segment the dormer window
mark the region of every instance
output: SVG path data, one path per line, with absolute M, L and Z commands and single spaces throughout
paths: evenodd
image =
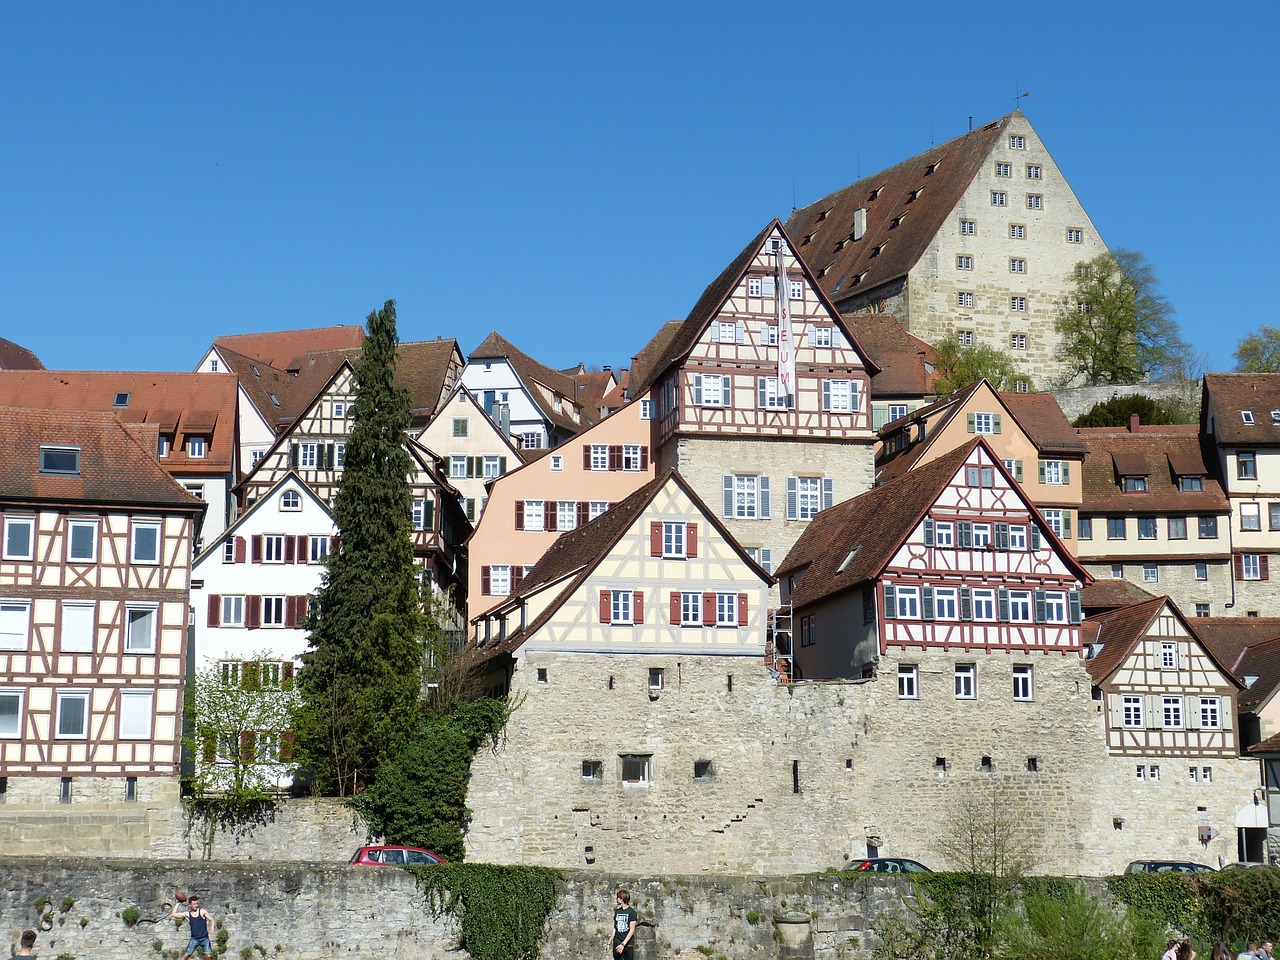
M 1271 410 L 1271 417 L 1273 425 L 1280 425 L 1280 410 Z
M 130 401 L 130 392 L 121 391 L 116 393 L 114 397 L 113 404 L 114 408 L 123 408 L 127 407 Z
M 1182 492 L 1200 492 L 1204 491 L 1204 478 L 1199 476 L 1184 476 L 1179 479 L 1179 487 Z
M 68 446 L 40 446 L 40 474 L 68 475 L 80 475 L 80 448 Z
M 1241 410 L 1241 418 L 1244 424 L 1249 425 L 1253 425 L 1255 421 L 1251 410 Z
M 274 393 L 269 392 L 268 395 L 270 400 L 276 407 L 280 407 L 280 402 L 277 397 Z
M 168 458 L 171 447 L 171 437 L 165 434 L 159 434 L 158 439 L 157 454 L 159 458 Z
M 194 459 L 201 459 L 206 457 L 207 449 L 207 439 L 203 436 L 198 435 L 196 436 L 188 436 L 186 440 L 186 452 L 188 457 Z
M 1122 478 L 1124 492 L 1129 493 L 1133 493 L 1140 492 L 1145 493 L 1148 489 L 1146 476 L 1126 476 Z

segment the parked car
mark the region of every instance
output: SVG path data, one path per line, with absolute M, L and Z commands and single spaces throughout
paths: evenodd
M 1190 873 L 1213 872 L 1214 868 L 1206 865 L 1192 862 L 1157 860 L 1142 860 L 1132 862 L 1126 867 L 1125 874 L 1133 874 L 1147 872 L 1179 872 Z
M 898 874 L 903 873 L 915 873 L 932 872 L 930 869 L 916 861 L 904 858 L 869 858 L 871 859 L 853 860 L 845 864 L 843 870 L 848 871 Z
M 430 865 L 448 863 L 444 858 L 426 849 L 406 846 L 391 845 L 361 846 L 348 862 L 355 865 Z
M 1265 866 L 1266 864 L 1256 861 L 1243 861 L 1239 862 L 1234 862 L 1223 865 L 1221 870 L 1240 869 Z

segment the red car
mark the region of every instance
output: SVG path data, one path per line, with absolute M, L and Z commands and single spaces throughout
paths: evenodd
M 356 865 L 434 865 L 448 863 L 445 859 L 427 849 L 405 846 L 389 845 L 363 846 L 356 851 L 349 863 Z

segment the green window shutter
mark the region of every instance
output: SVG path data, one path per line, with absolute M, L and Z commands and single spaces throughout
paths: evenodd
M 992 425 L 994 434 L 1001 434 L 1001 424 L 1002 418 L 1001 414 L 997 413 L 992 415 Z
M 967 432 L 971 434 L 975 433 L 975 413 L 967 413 Z
M 959 545 L 960 548 L 972 548 L 972 521 L 963 520 L 957 522 L 957 529 Z
M 507 457 L 502 455 L 499 459 L 499 475 L 504 475 L 507 470 Z
M 1045 623 L 1047 618 L 1047 600 L 1046 591 L 1042 589 L 1035 590 L 1035 622 L 1039 624 Z
M 1061 463 L 1061 475 L 1063 484 L 1070 484 L 1070 468 L 1069 463 L 1065 461 Z
M 1030 527 L 1030 548 L 1032 552 L 1037 552 L 1040 550 L 1041 540 L 1040 529 L 1034 522 Z
M 927 620 L 931 620 L 935 619 L 934 587 L 926 585 L 922 587 L 922 619 Z
M 1071 590 L 1068 594 L 1069 618 L 1071 624 L 1076 625 L 1080 624 L 1082 619 L 1081 600 L 1080 594 L 1078 590 Z
M 1063 510 L 1062 515 L 1063 539 L 1069 539 L 1072 535 L 1072 513 L 1068 510 Z
M 926 517 L 924 521 L 924 544 L 931 547 L 935 545 L 935 541 L 934 520 L 930 517 Z
M 1016 481 L 1021 482 L 1023 481 L 1023 461 L 1020 459 L 1014 461 L 1014 476 Z
M 889 583 L 884 583 L 884 605 L 885 603 L 884 616 L 887 619 L 892 619 L 896 617 L 896 602 L 894 585 Z
M 997 521 L 994 526 L 994 538 L 996 550 L 1009 550 L 1009 524 L 1006 522 Z
M 973 617 L 971 588 L 962 586 L 959 590 L 960 608 L 960 616 L 962 621 L 972 621 Z
M 1038 464 L 1038 479 L 1041 484 L 1044 484 L 1046 480 L 1046 467 L 1044 462 L 1040 461 Z
M 1009 622 L 1010 616 L 1010 605 L 1009 590 L 1006 588 L 999 588 L 998 593 L 998 618 L 1000 622 L 1005 623 Z

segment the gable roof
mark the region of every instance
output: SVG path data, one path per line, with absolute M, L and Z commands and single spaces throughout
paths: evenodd
M 290 362 L 310 352 L 344 349 L 360 350 L 365 337 L 363 325 L 356 324 L 304 329 L 221 336 L 214 339 L 214 346 L 220 350 L 224 347 L 249 358 L 275 368 L 288 371 Z
M 633 356 L 630 371 L 632 385 L 641 385 L 645 390 L 655 379 L 654 366 L 665 354 L 672 341 L 685 322 L 681 320 L 669 320 L 664 323 L 645 346 Z M 636 392 L 629 396 L 637 396 Z
M 1213 437 L 1219 445 L 1280 446 L 1280 424 L 1273 420 L 1272 411 L 1280 410 L 1280 374 L 1216 373 L 1204 375 L 1202 415 L 1206 432 L 1210 416 L 1213 421 Z M 1246 424 L 1241 415 L 1242 411 L 1250 411 L 1253 416 L 1253 424 Z
M 239 384 L 250 402 L 269 426 L 275 431 L 281 422 L 288 422 L 291 418 L 287 413 L 292 392 L 297 380 L 285 370 L 275 367 L 225 346 L 218 346 L 216 352 L 230 370 L 239 378 Z
M 1252 677 L 1258 678 L 1238 695 L 1240 710 L 1254 711 L 1270 700 L 1280 683 L 1280 638 L 1251 645 L 1244 650 L 1235 672 L 1239 678 Z
M 155 428 L 139 430 L 123 423 L 110 413 L 8 407 L 0 409 L 0 445 L 6 453 L 0 460 L 0 501 L 33 504 L 65 504 L 105 506 L 151 506 L 203 515 L 207 504 L 190 494 L 162 467 L 155 453 Z M 43 445 L 79 447 L 79 474 L 74 476 L 41 474 L 39 448 Z M 145 445 L 138 432 L 146 435 L 151 445 Z
M 793 213 L 786 223 L 789 234 L 801 239 L 800 252 L 819 269 L 824 290 L 835 300 L 859 294 L 906 275 L 923 255 L 976 176 L 1011 119 L 1023 116 L 1018 110 L 988 124 L 853 183 Z M 866 232 L 859 240 L 851 240 L 855 211 L 866 209 Z
M 287 486 L 296 487 L 300 492 L 314 503 L 332 520 L 333 512 L 329 504 L 318 496 L 315 492 L 299 475 L 295 470 L 290 469 L 239 514 L 235 520 L 225 528 L 219 536 L 207 543 L 204 550 L 192 560 L 192 569 L 204 562 L 211 554 L 217 552 L 227 540 L 235 536 L 248 520 L 259 512 L 267 509 L 275 494 Z
M 4 338 L 0 338 L 0 369 L 45 369 L 43 364 L 32 351 Z
M 1051 393 L 1022 393 L 1001 391 L 998 395 L 1008 411 L 1012 414 L 1041 454 L 1083 455 L 1086 448 L 1060 406 L 1056 397 Z
M 537 391 L 530 388 L 529 383 L 538 383 L 576 405 L 574 379 L 534 359 L 517 348 L 494 330 L 482 342 L 468 357 L 468 361 L 499 359 L 505 359 L 520 379 L 530 399 L 550 422 L 573 433 L 579 432 L 584 425 L 566 415 L 547 408 Z
M 1220 661 L 1228 665 L 1235 674 L 1240 675 L 1240 661 L 1248 648 L 1280 637 L 1280 617 L 1213 617 L 1209 618 L 1196 618 L 1195 623 L 1197 633 L 1205 644 L 1211 648 Z
M 1112 579 L 1098 579 L 1081 589 L 1081 605 L 1090 615 L 1151 600 L 1156 596 L 1127 580 L 1111 578 Z
M 879 369 L 858 340 L 853 330 L 824 292 L 780 221 L 775 218 L 758 234 L 743 249 L 706 288 L 684 321 L 672 330 L 666 343 L 643 371 L 637 371 L 638 363 L 633 365 L 633 397 L 642 394 L 672 365 L 684 359 L 693 348 L 711 321 L 721 310 L 772 233 L 777 231 L 812 288 L 835 322 L 841 326 L 852 347 L 862 359 L 869 376 L 873 376 Z
M 871 377 L 871 394 L 874 399 L 889 396 L 923 396 L 936 393 L 935 385 L 941 375 L 937 369 L 936 354 L 932 346 L 908 332 L 897 317 L 886 313 L 861 313 L 846 316 L 846 321 L 879 370 Z
M 1091 617 L 1087 621 L 1097 633 L 1088 640 L 1104 645 L 1098 655 L 1086 661 L 1086 667 L 1094 683 L 1103 683 L 1119 667 L 1143 638 L 1147 636 L 1151 624 L 1166 606 L 1179 621 L 1192 639 L 1197 641 L 1225 677 L 1238 687 L 1243 686 L 1231 669 L 1223 663 L 1210 645 L 1205 643 L 1196 629 L 1168 596 L 1162 596 Z
M 1158 433 L 1153 430 L 1130 434 L 1125 428 L 1082 428 L 1077 432 L 1087 451 L 1082 472 L 1082 510 L 1089 513 L 1130 514 L 1165 512 L 1196 514 L 1226 513 L 1229 509 L 1228 500 L 1217 477 L 1217 457 L 1205 458 L 1200 436 L 1182 431 Z M 1146 476 L 1147 493 L 1125 493 L 1120 479 L 1124 476 Z M 1178 478 L 1183 475 L 1204 477 L 1204 491 L 1182 491 Z
M 441 403 L 439 410 L 440 416 L 431 420 L 415 438 L 428 450 L 421 440 L 422 434 L 443 416 L 458 396 L 464 396 L 467 403 L 495 435 L 501 439 L 516 461 L 515 469 L 527 462 L 529 455 L 536 452 L 549 452 L 546 448 L 537 450 L 520 448 L 513 440 L 484 409 L 474 393 L 459 381 Z M 444 460 L 446 456 L 433 449 L 432 453 Z

